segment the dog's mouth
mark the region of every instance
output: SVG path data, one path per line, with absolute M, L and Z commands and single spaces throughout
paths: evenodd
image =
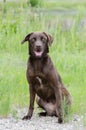
M 41 50 L 38 50 L 34 51 L 36 57 L 41 57 L 43 53 Z

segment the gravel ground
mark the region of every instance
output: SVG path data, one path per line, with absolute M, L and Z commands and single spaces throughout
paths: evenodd
M 86 130 L 86 128 L 84 128 L 82 119 L 84 118 L 82 117 L 74 116 L 74 119 L 68 123 L 60 124 L 57 123 L 57 118 L 55 117 L 40 117 L 34 114 L 36 113 L 34 113 L 32 118 L 31 119 L 31 120 L 26 121 L 22 121 L 21 118 L 21 116 L 22 118 L 24 114 L 25 115 L 26 110 L 18 110 L 18 114 L 16 118 L 13 117 L 11 113 L 8 118 L 0 118 L 0 130 Z

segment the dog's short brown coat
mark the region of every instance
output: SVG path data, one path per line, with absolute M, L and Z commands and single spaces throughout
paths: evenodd
M 30 100 L 30 104 L 29 109 L 27 115 L 22 118 L 25 119 L 30 119 L 32 116 L 34 108 L 34 104 L 35 98 L 36 96 L 36 100 L 38 105 L 45 110 L 45 113 L 40 113 L 40 115 L 58 116 L 58 122 L 60 123 L 63 121 L 62 116 L 62 99 L 65 95 L 66 99 L 66 102 L 69 106 L 71 103 L 71 97 L 68 91 L 64 86 L 63 84 L 60 76 L 56 70 L 51 60 L 51 59 L 48 54 L 49 50 L 49 46 L 51 45 L 53 41 L 53 37 L 50 35 L 44 32 L 34 32 L 27 35 L 22 42 L 22 44 L 27 41 L 28 41 L 29 55 L 30 55 L 28 60 L 27 67 L 27 71 L 26 76 L 27 74 L 27 80 L 29 84 Z

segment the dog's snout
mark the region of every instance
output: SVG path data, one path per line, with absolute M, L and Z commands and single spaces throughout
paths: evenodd
M 41 43 L 36 43 L 36 46 L 39 47 L 41 46 Z
M 36 48 L 39 49 L 42 47 L 40 45 L 36 45 Z
M 36 47 L 37 50 L 40 50 L 42 46 L 40 42 L 37 42 L 35 47 Z

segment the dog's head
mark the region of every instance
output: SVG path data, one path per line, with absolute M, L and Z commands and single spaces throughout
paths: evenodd
M 40 58 L 46 55 L 49 51 L 49 47 L 52 43 L 53 41 L 53 37 L 50 35 L 44 32 L 33 32 L 29 34 L 28 34 L 21 43 L 22 44 L 27 41 L 29 42 L 29 53 L 32 57 L 39 58 Z

